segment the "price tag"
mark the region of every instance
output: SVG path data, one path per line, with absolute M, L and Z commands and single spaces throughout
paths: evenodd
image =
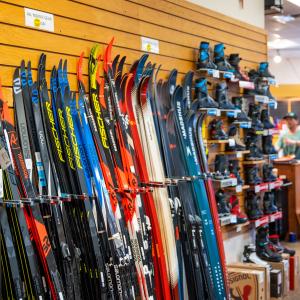
M 235 145 L 235 140 L 233 139 L 228 139 L 229 145 L 230 147 L 234 147 Z
M 142 51 L 155 53 L 158 54 L 159 54 L 159 41 L 157 40 L 145 37 L 141 37 L 141 43 L 142 43 L 141 47 Z
M 27 8 L 24 8 L 25 18 L 25 25 L 31 27 L 42 30 L 54 32 L 54 18 L 53 14 L 51 14 L 40 11 Z
M 238 151 L 236 154 L 237 159 L 238 158 L 242 158 L 243 155 L 241 151 Z
M 6 148 L 1 148 L 0 151 L 0 164 L 2 169 L 5 170 L 11 165 L 11 161 L 9 156 L 6 150 L 4 149 Z
M 260 191 L 260 185 L 255 185 L 254 189 L 255 191 L 255 193 L 259 193 Z
M 237 216 L 235 215 L 231 215 L 231 223 L 237 223 Z
M 242 185 L 237 185 L 236 188 L 236 192 L 238 193 L 242 192 Z
M 213 69 L 212 72 L 213 70 L 212 75 L 214 78 L 219 78 L 220 76 L 219 70 L 217 70 Z

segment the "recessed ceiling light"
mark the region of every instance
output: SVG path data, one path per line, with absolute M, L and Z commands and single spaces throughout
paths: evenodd
M 300 0 L 286 0 L 289 2 L 295 5 L 300 6 Z
M 286 39 L 276 39 L 276 40 L 268 42 L 268 48 L 271 49 L 279 49 L 292 48 L 298 45 L 298 44 L 293 41 Z
M 281 36 L 279 34 L 275 33 L 273 33 L 273 35 L 276 39 L 280 39 Z
M 274 19 L 278 22 L 284 24 L 286 24 L 287 23 L 295 20 L 295 18 L 289 15 L 276 15 L 272 17 L 274 18 L 272 19 Z

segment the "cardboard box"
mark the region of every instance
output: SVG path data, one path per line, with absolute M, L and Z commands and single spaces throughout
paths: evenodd
M 283 296 L 285 296 L 288 294 L 289 290 L 289 261 L 284 259 L 283 258 L 282 262 L 271 262 L 269 263 L 272 267 L 274 269 L 280 270 L 282 273 L 283 293 Z
M 228 276 L 230 289 L 230 293 L 233 300 L 234 299 L 240 297 L 241 299 L 256 300 L 267 300 L 265 297 L 265 272 L 262 270 L 256 270 L 228 267 Z
M 252 263 L 232 263 L 234 264 L 229 264 L 228 267 L 246 269 L 255 270 L 264 271 L 265 279 L 264 278 L 265 284 L 265 299 L 270 299 L 270 287 L 271 283 L 270 278 L 270 267 L 267 267 L 260 265 Z
M 280 270 L 273 269 L 270 273 L 271 283 L 270 287 L 271 291 L 270 290 L 271 299 L 282 299 L 282 274 Z

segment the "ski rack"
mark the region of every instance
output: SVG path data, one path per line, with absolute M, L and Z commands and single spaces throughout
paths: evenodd
M 206 180 L 214 178 L 212 173 L 203 173 L 203 174 L 196 176 L 186 176 L 178 178 L 174 177 L 175 178 L 165 178 L 165 181 L 161 182 L 163 181 L 157 182 L 159 181 L 152 181 L 144 183 L 141 183 L 142 185 L 143 186 L 156 188 L 159 187 L 163 188 L 169 186 L 174 186 L 178 185 L 179 182 L 191 182 L 195 180 Z

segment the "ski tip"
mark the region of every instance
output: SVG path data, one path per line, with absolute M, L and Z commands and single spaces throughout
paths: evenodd
M 31 62 L 30 59 L 27 63 L 27 70 L 29 71 L 30 70 L 31 72 Z
M 0 79 L 0 101 L 4 101 L 4 100 L 2 89 L 2 85 L 1 76 Z
M 83 51 L 80 55 L 77 65 L 77 74 L 78 80 L 82 81 L 82 66 L 84 54 L 84 53 Z
M 20 77 L 19 71 L 19 67 L 16 67 L 14 72 L 13 79 L 15 79 L 19 77 Z
M 21 69 L 25 69 L 25 61 L 24 58 L 21 62 L 20 67 L 21 65 Z
M 114 40 L 114 37 L 113 37 L 107 46 L 105 50 L 104 59 L 104 69 L 106 73 L 108 72 L 108 68 L 111 68 L 112 63 L 111 56 L 112 48 Z

